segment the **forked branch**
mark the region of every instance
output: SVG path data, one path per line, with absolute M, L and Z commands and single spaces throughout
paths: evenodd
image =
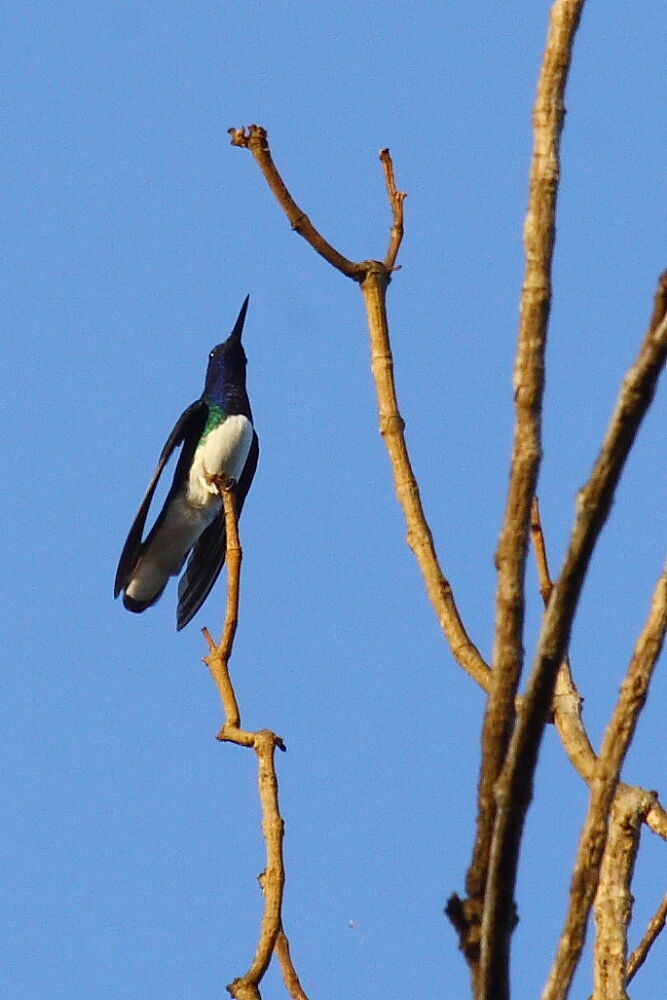
M 478 684 L 488 690 L 490 670 L 468 635 L 458 612 L 451 586 L 440 567 L 431 532 L 422 506 L 418 487 L 405 440 L 404 425 L 398 406 L 386 310 L 386 293 L 403 233 L 403 201 L 406 194 L 397 190 L 389 150 L 380 153 L 392 212 L 393 223 L 385 262 L 374 260 L 355 263 L 342 256 L 315 228 L 293 199 L 277 169 L 270 152 L 266 130 L 256 124 L 247 128 L 229 128 L 232 144 L 249 149 L 294 229 L 322 256 L 342 273 L 360 284 L 366 307 L 371 345 L 371 365 L 377 394 L 380 428 L 391 462 L 397 496 L 403 511 L 408 531 L 407 540 L 417 559 L 429 597 L 455 659 Z
M 544 727 L 548 718 L 558 669 L 567 648 L 572 622 L 594 547 L 610 510 L 617 484 L 641 422 L 649 406 L 667 355 L 667 273 L 661 277 L 649 330 L 635 362 L 625 377 L 601 450 L 588 482 L 578 495 L 576 516 L 563 568 L 556 583 L 543 619 L 534 664 L 510 745 L 506 762 L 495 790 L 500 805 L 494 835 L 489 876 L 494 908 L 498 908 L 502 927 L 507 927 L 513 913 L 513 895 L 523 824 L 532 793 L 533 777 Z M 489 926 L 488 945 L 494 952 L 500 948 L 498 971 L 506 970 L 506 956 L 502 952 L 502 944 Z
M 655 794 L 619 781 L 616 790 L 595 900 L 596 940 L 593 965 L 595 984 L 592 1000 L 619 1000 L 626 995 L 625 988 L 635 972 L 644 961 L 653 942 L 662 929 L 667 911 L 667 896 L 651 922 L 644 937 L 626 965 L 627 933 L 632 907 L 631 880 L 643 822 L 667 840 L 667 817 Z M 554 722 L 569 759 L 581 777 L 591 786 L 597 773 L 597 757 L 591 745 L 581 717 L 581 698 L 573 682 L 567 655 L 559 668 L 553 705 Z M 531 519 L 531 533 L 535 552 L 540 590 L 546 607 L 553 588 L 550 576 L 537 496 L 533 504 Z M 580 951 L 580 943 L 569 943 Z
M 596 924 L 597 928 L 594 963 L 595 988 L 592 1000 L 618 1000 L 625 995 L 625 988 L 646 958 L 653 943 L 664 926 L 667 915 L 667 894 L 649 926 L 641 942 L 626 964 L 627 934 L 632 905 L 631 882 L 634 860 L 638 847 L 642 821 L 663 839 L 667 839 L 667 817 L 655 794 L 619 781 L 617 785 L 595 900 Z M 598 759 L 591 745 L 581 718 L 581 698 L 573 682 L 567 656 L 559 668 L 553 705 L 554 721 L 569 760 L 590 787 L 598 773 Z M 531 518 L 531 532 L 535 551 L 540 589 L 545 605 L 549 600 L 553 586 L 550 577 L 538 502 L 535 497 Z M 575 940 L 569 940 L 569 946 L 581 951 L 583 929 L 579 920 Z M 660 320 L 654 312 L 653 323 Z
M 595 897 L 594 912 L 596 929 L 593 961 L 594 983 L 593 1000 L 627 1000 L 626 986 L 627 982 L 627 935 L 632 913 L 633 900 L 631 885 L 643 822 L 655 796 L 640 789 L 627 787 L 617 790 L 609 817 L 606 843 L 601 865 L 598 889 Z
M 667 564 L 656 585 L 648 618 L 638 638 L 614 712 L 605 734 L 592 781 L 589 808 L 580 839 L 571 882 L 569 908 L 553 966 L 543 994 L 543 1000 L 562 1000 L 566 996 L 583 947 L 588 916 L 599 883 L 600 869 L 608 831 L 609 814 L 617 789 L 621 767 L 634 733 L 639 715 L 647 697 L 648 687 L 662 647 L 667 627 Z M 628 797 L 633 793 L 644 797 L 646 801 L 640 811 L 642 820 L 651 806 L 651 796 L 639 790 L 628 790 Z
M 225 621 L 220 642 L 216 644 L 207 629 L 202 630 L 210 651 L 204 661 L 209 667 L 222 701 L 225 720 L 217 738 L 221 741 L 252 748 L 258 758 L 258 781 L 262 818 L 262 830 L 266 847 L 266 867 L 259 879 L 264 899 L 264 908 L 257 947 L 250 967 L 244 975 L 234 980 L 227 988 L 235 1000 L 260 1000 L 259 987 L 275 949 L 284 971 L 292 972 L 290 980 L 285 975 L 285 981 L 293 1000 L 304 1000 L 304 995 L 289 957 L 289 950 L 282 926 L 281 911 L 285 876 L 282 847 L 284 825 L 279 811 L 277 778 L 274 757 L 276 748 L 285 749 L 282 740 L 269 730 L 252 732 L 241 729 L 240 714 L 229 671 L 229 662 L 238 621 L 240 572 L 242 557 L 233 490 L 223 476 L 215 479 L 224 509 L 226 534 L 227 600 Z
M 581 709 L 583 700 L 573 680 L 569 660 L 566 654 L 559 668 L 552 705 L 553 720 L 568 758 L 581 778 L 590 786 L 593 780 L 597 763 L 597 758 L 583 723 Z M 535 553 L 540 590 L 545 606 L 548 602 L 553 586 L 550 576 L 545 543 L 537 496 L 534 500 L 531 516 L 531 532 Z M 667 842 L 667 814 L 655 796 L 644 792 L 635 786 L 629 786 L 619 781 L 618 792 L 624 794 L 632 789 L 636 792 L 649 795 L 650 804 L 644 820 L 648 827 L 657 835 Z

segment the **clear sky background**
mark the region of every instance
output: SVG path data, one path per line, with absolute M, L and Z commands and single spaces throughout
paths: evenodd
M 452 891 L 462 892 L 473 832 L 482 696 L 447 652 L 409 549 L 377 423 L 361 296 L 290 231 L 248 153 L 229 146 L 226 128 L 261 122 L 289 187 L 322 232 L 350 258 L 383 257 L 390 222 L 377 150 L 389 145 L 406 202 L 406 235 L 389 301 L 400 402 L 427 515 L 470 633 L 488 658 L 492 640 L 495 546 L 504 504 L 513 417 L 511 384 L 531 136 L 530 117 L 549 4 L 310 2 L 65 2 L 5 5 L 1 43 L 3 308 L 2 642 L 2 996 L 8 1000 L 177 1000 L 218 997 L 251 960 L 261 905 L 255 878 L 263 866 L 253 754 L 214 741 L 222 719 L 199 628 L 219 629 L 225 599 L 222 579 L 192 625 L 176 634 L 174 583 L 154 609 L 135 617 L 111 598 L 117 558 L 159 451 L 181 410 L 201 393 L 208 350 L 227 336 L 245 294 L 252 295 L 244 339 L 262 458 L 241 524 L 245 552 L 241 618 L 232 667 L 245 726 L 274 728 L 289 746 L 279 763 L 287 867 L 285 924 L 307 993 L 331 1000 L 465 1000 L 469 977 L 442 908 Z M 585 10 L 568 91 L 540 495 L 553 571 L 564 554 L 577 489 L 587 476 L 620 383 L 645 330 L 658 273 L 667 266 L 666 8 L 611 0 Z M 663 384 L 638 440 L 584 593 L 571 647 L 593 743 L 600 740 L 664 557 L 667 532 Z M 562 922 L 572 858 L 587 799 L 552 731 L 543 748 L 518 885 L 519 927 L 514 937 L 515 997 L 538 996 Z M 666 792 L 665 664 L 661 664 L 624 777 Z M 636 943 L 667 884 L 667 847 L 646 831 L 636 875 Z M 630 990 L 636 1000 L 664 995 L 667 944 L 662 940 Z M 534 648 L 540 604 L 532 567 L 526 649 Z M 585 971 L 572 996 L 589 996 Z M 272 971 L 265 996 L 281 995 Z

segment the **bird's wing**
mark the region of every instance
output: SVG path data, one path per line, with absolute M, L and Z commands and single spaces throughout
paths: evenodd
M 176 470 L 173 483 L 163 511 L 175 489 L 184 465 L 189 465 L 208 417 L 208 405 L 201 399 L 193 403 L 182 413 L 170 434 L 162 450 L 156 468 L 147 488 L 128 535 L 119 560 L 114 587 L 114 598 L 129 584 L 143 548 L 142 537 L 148 512 L 160 477 L 172 453 L 176 447 L 185 442 Z
M 179 632 L 195 615 L 205 600 L 216 581 L 224 564 L 226 552 L 226 537 L 224 507 L 203 533 L 193 548 L 178 588 L 177 628 Z M 234 489 L 237 517 L 240 517 L 244 502 L 256 470 L 259 454 L 258 435 L 254 432 L 249 452 L 240 478 Z

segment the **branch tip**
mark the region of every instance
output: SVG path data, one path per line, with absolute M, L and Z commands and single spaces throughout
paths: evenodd
M 213 652 L 216 648 L 216 645 L 210 633 L 209 629 L 205 625 L 201 630 L 203 636 L 209 647 L 209 652 Z M 207 663 L 207 658 L 204 658 L 203 661 Z
M 659 277 L 655 294 L 653 309 L 649 325 L 649 332 L 653 333 L 657 330 L 667 313 L 667 269 Z
M 247 146 L 247 138 L 245 128 L 230 128 L 227 130 L 232 145 L 239 147 L 246 148 Z
M 364 274 L 363 267 L 349 260 L 341 254 L 320 234 L 294 200 L 283 180 L 272 158 L 267 131 L 261 126 L 253 124 L 246 128 L 228 129 L 232 145 L 246 148 L 250 150 L 275 198 L 287 217 L 293 230 L 304 239 L 329 263 L 346 276 L 356 281 L 363 281 Z
M 404 229 L 404 220 L 403 203 L 408 194 L 397 190 L 392 159 L 388 148 L 384 148 L 379 154 L 383 169 L 390 208 L 393 216 L 393 223 L 390 235 L 389 244 L 384 263 L 388 272 L 399 270 L 395 263 L 403 237 Z

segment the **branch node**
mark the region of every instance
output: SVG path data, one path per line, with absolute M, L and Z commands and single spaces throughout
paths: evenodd
M 397 433 L 402 434 L 405 429 L 405 422 L 400 414 L 390 414 L 388 415 L 382 415 L 380 419 L 380 433 L 383 437 L 391 433 Z
M 292 229 L 293 230 L 300 234 L 309 226 L 311 225 L 309 218 L 305 213 L 302 212 L 289 221 Z
M 469 965 L 474 966 L 479 962 L 482 911 L 479 900 L 470 898 L 463 900 L 454 892 L 447 902 L 444 912 L 457 932 L 459 939 L 459 948 L 464 955 Z
M 217 487 L 223 505 L 226 540 L 227 582 L 227 602 L 222 636 L 218 645 L 214 643 L 207 628 L 201 630 L 210 652 L 204 659 L 215 681 L 224 708 L 224 722 L 216 738 L 220 741 L 253 748 L 257 757 L 259 794 L 262 816 L 262 827 L 266 850 L 266 868 L 261 884 L 264 897 L 264 907 L 256 950 L 250 967 L 244 976 L 236 979 L 226 989 L 238 1000 L 260 1000 L 259 985 L 268 967 L 282 928 L 281 911 L 285 876 L 282 848 L 284 825 L 279 809 L 278 786 L 274 756 L 275 748 L 286 749 L 283 740 L 267 728 L 253 733 L 241 730 L 239 709 L 228 667 L 238 620 L 240 576 L 242 553 L 238 535 L 238 521 L 233 480 L 225 476 L 210 477 Z M 294 993 L 298 1000 L 304 1000 L 306 994 Z M 296 973 L 291 974 L 288 967 L 287 972 L 297 984 Z

